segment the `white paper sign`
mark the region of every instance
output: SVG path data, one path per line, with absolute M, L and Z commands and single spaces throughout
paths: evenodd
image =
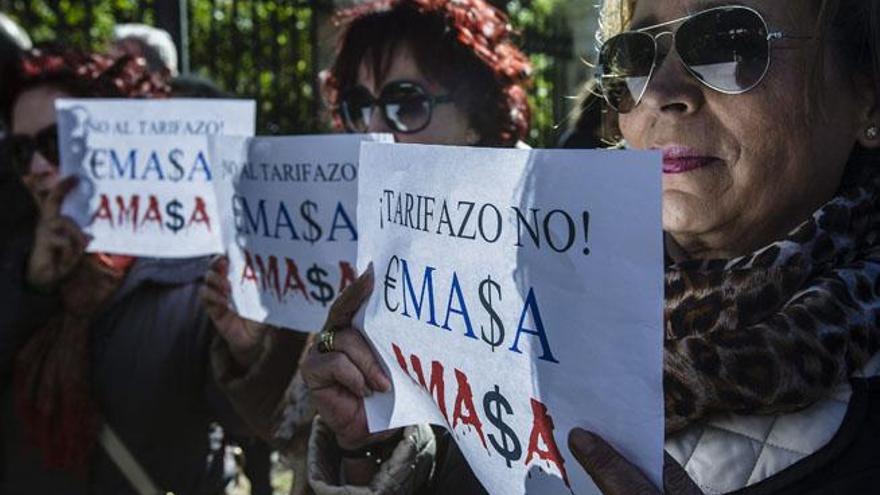
M 230 261 L 229 279 L 232 290 L 232 302 L 237 312 L 246 318 L 308 332 L 319 331 L 326 318 L 329 306 L 340 292 L 356 279 L 357 233 L 357 187 L 360 144 L 365 141 L 392 141 L 392 135 L 324 135 L 250 138 L 223 137 L 212 140 L 211 156 L 218 169 L 214 183 L 224 229 L 224 246 Z
M 56 103 L 62 175 L 78 175 L 81 183 L 66 199 L 62 211 L 73 218 L 93 238 L 88 251 L 144 256 L 174 258 L 199 256 L 223 251 L 212 184 L 214 171 L 208 157 L 208 137 L 214 135 L 253 135 L 255 124 L 255 102 L 243 100 L 169 99 L 163 100 L 108 99 L 60 99 Z
M 368 421 L 372 431 L 426 422 L 448 427 L 477 476 L 492 494 L 594 494 L 599 492 L 566 447 L 569 430 L 578 426 L 601 434 L 660 486 L 663 456 L 662 331 L 663 266 L 662 259 L 660 154 L 646 152 L 507 150 L 365 143 L 362 147 L 358 212 L 360 235 L 358 266 L 374 262 L 375 288 L 364 314 L 365 332 L 390 371 L 394 391 L 366 399 Z

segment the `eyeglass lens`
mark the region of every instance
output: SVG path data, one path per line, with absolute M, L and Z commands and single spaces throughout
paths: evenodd
M 767 25 L 758 13 L 750 9 L 738 7 L 712 9 L 697 14 L 683 22 L 675 33 L 675 48 L 688 71 L 705 85 L 715 90 L 731 94 L 743 93 L 755 87 L 762 79 L 769 65 L 769 46 Z M 653 36 L 645 32 L 626 32 L 612 38 L 601 48 L 599 60 L 601 86 L 609 104 L 621 113 L 627 113 L 637 105 L 646 89 L 658 59 L 656 43 Z
M 366 132 L 369 128 L 373 110 L 377 105 L 390 128 L 395 132 L 406 133 L 418 132 L 423 129 L 429 124 L 432 111 L 432 104 L 430 98 L 421 87 L 413 83 L 397 82 L 384 87 L 378 99 L 374 99 L 367 89 L 360 86 L 354 88 L 345 94 L 342 104 L 343 116 L 347 128 L 354 132 Z
M 34 153 L 38 152 L 51 164 L 57 167 L 60 159 L 59 155 L 57 138 L 57 129 L 54 125 L 41 131 L 33 137 L 27 136 L 13 136 L 9 138 L 8 147 L 9 156 L 13 167 L 16 173 L 20 175 L 27 175 L 30 171 L 30 164 L 33 157 Z

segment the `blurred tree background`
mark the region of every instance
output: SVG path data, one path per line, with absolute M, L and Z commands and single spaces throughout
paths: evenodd
M 181 49 L 181 73 L 189 72 L 209 79 L 236 96 L 256 98 L 259 102 L 258 131 L 263 134 L 327 132 L 329 123 L 319 95 L 318 73 L 330 62 L 335 45 L 335 31 L 331 23 L 332 13 L 336 8 L 350 5 L 358 0 L 141 0 L 137 2 L 126 0 L 0 0 L 0 9 L 19 22 L 37 43 L 53 41 L 100 50 L 105 48 L 115 23 L 140 22 L 169 30 Z M 529 141 L 533 146 L 552 147 L 565 124 L 578 83 L 586 74 L 581 58 L 585 49 L 576 47 L 575 39 L 581 30 L 588 30 L 583 8 L 573 5 L 587 0 L 489 0 L 509 13 L 512 23 L 521 33 L 520 42 L 532 59 L 535 67 L 535 84 L 532 91 L 533 131 Z

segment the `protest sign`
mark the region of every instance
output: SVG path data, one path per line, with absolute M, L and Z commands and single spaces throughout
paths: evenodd
M 221 138 L 212 140 L 211 155 L 218 171 L 214 183 L 222 220 L 224 246 L 230 261 L 229 280 L 232 290 L 232 302 L 237 312 L 245 318 L 304 331 L 317 331 L 325 321 L 329 305 L 341 291 L 355 279 L 358 234 L 356 221 L 359 145 L 365 141 L 392 141 L 392 135 L 325 135 L 252 138 Z
M 662 333 L 663 288 L 660 154 L 655 152 L 507 150 L 365 143 L 362 147 L 358 211 L 360 235 L 358 266 L 374 263 L 375 289 L 361 316 L 365 333 L 389 370 L 394 391 L 365 399 L 370 431 L 428 422 L 448 427 L 483 486 L 494 494 L 595 494 L 600 493 L 567 448 L 568 431 L 577 426 L 599 433 L 660 486 L 663 456 Z
M 254 135 L 255 106 L 254 101 L 191 99 L 147 100 L 123 99 L 60 99 L 56 103 L 62 176 L 75 175 L 80 177 L 80 184 L 66 199 L 62 212 L 74 219 L 93 238 L 88 251 L 144 256 L 176 258 L 205 255 L 222 251 L 221 237 L 212 185 L 214 171 L 208 157 L 208 137 L 214 135 Z

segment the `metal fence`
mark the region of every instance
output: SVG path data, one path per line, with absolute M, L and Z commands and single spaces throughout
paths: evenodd
M 133 2 L 126 0 L 0 0 L 0 8 L 20 22 L 37 42 L 52 41 L 79 46 L 98 48 L 108 39 L 114 24 L 136 22 L 154 25 L 169 31 L 178 46 L 182 72 L 190 72 L 208 78 L 236 96 L 256 98 L 259 103 L 258 132 L 265 134 L 319 132 L 327 129 L 327 118 L 322 112 L 318 75 L 333 49 L 333 34 L 328 23 L 335 7 L 333 0 L 143 0 Z M 537 125 L 531 141 L 539 145 L 551 145 L 556 137 L 555 124 L 563 121 L 567 111 L 565 97 L 572 93 L 565 76 L 574 59 L 571 36 L 561 18 L 539 30 L 525 30 L 522 40 L 527 52 L 541 55 L 548 61 L 541 72 L 540 93 L 535 97 Z

